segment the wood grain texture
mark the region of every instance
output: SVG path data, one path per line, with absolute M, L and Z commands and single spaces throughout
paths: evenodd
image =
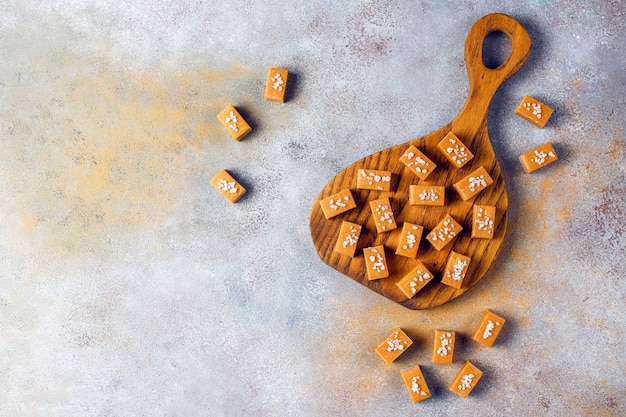
M 482 278 L 495 260 L 506 233 L 508 201 L 504 180 L 488 136 L 487 115 L 489 104 L 498 87 L 521 67 L 529 54 L 531 42 L 528 33 L 519 22 L 504 14 L 492 14 L 479 19 L 469 31 L 465 45 L 465 60 L 470 83 L 470 90 L 466 104 L 454 120 L 436 131 L 425 136 L 373 154 L 354 163 L 337 174 L 323 189 L 313 205 L 310 218 L 310 229 L 314 245 L 320 257 L 325 263 L 372 290 L 410 309 L 425 309 L 438 306 L 459 296 L 472 287 Z M 439 253 L 423 237 L 416 260 L 394 255 L 402 227 L 390 232 L 378 234 L 367 202 L 383 197 L 389 197 L 398 225 L 405 221 L 425 226 L 424 237 L 447 214 L 451 214 L 465 229 Z M 496 69 L 484 67 L 482 56 L 483 40 L 491 32 L 503 32 L 511 41 L 511 53 L 507 60 Z M 450 131 L 454 132 L 476 156 L 459 170 L 451 165 L 437 148 L 438 142 Z M 483 165 L 494 181 L 492 185 L 468 201 L 462 201 L 451 185 Z M 462 289 L 457 289 L 441 284 L 442 272 L 451 249 L 472 258 Z M 409 206 L 408 203 L 410 184 L 442 185 L 446 187 L 446 205 L 442 207 Z M 495 205 L 496 209 L 494 239 L 471 239 L 472 208 L 474 204 Z M 435 278 L 412 298 L 408 298 L 394 285 L 420 261 L 435 274 Z M 390 275 L 387 279 L 368 281 L 362 248 L 384 244 Z M 333 249 L 343 220 L 361 224 L 363 228 L 355 257 L 351 258 L 337 253 Z M 326 221 L 318 201 L 347 188 L 351 189 L 357 204 L 356 208 Z M 402 163 L 399 159 L 410 145 L 414 145 L 436 163 L 437 167 L 425 181 L 421 180 Z M 391 191 L 356 190 L 357 172 L 360 168 L 392 171 Z

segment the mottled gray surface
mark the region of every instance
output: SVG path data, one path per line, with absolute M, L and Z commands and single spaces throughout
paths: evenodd
M 626 88 L 626 7 L 622 1 L 533 1 L 477 2 L 191 1 L 42 1 L 8 0 L 0 6 L 0 416 L 358 416 L 419 415 L 510 416 L 617 416 L 626 414 L 625 302 L 626 190 L 624 119 Z M 331 269 L 318 259 L 309 237 L 308 214 L 317 192 L 344 166 L 370 153 L 423 135 L 449 122 L 461 110 L 468 88 L 462 53 L 467 30 L 479 17 L 494 11 L 510 14 L 526 26 L 534 43 L 527 64 L 495 95 L 489 115 L 490 134 L 506 178 L 510 201 L 509 232 L 497 263 L 477 287 L 455 301 L 430 311 L 411 311 L 394 304 Z M 468 339 L 485 308 L 493 309 L 509 320 L 495 347 L 487 349 Z M 386 365 L 372 350 L 398 325 L 416 339 L 415 346 L 392 365 Z M 288 102 L 283 105 L 262 100 L 267 67 L 280 65 L 293 71 Z M 453 366 L 434 365 L 428 360 L 435 328 L 457 329 L 459 343 Z M 229 103 L 238 106 L 255 129 L 243 142 L 234 142 L 213 116 Z M 486 373 L 475 391 L 465 400 L 445 388 L 465 359 L 471 359 Z M 513 110 L 526 93 L 554 107 L 556 112 L 543 131 L 514 115 Z M 517 156 L 547 141 L 553 141 L 561 160 L 533 175 L 523 174 Z M 411 404 L 399 372 L 420 363 L 434 396 L 421 404 Z M 233 206 L 208 184 L 220 168 L 229 169 L 250 191 Z

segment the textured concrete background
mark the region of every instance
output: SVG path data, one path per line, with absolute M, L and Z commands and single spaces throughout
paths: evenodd
M 529 416 L 626 416 L 625 294 L 626 210 L 626 145 L 624 119 L 626 88 L 626 5 L 619 1 L 503 1 L 497 9 L 493 2 L 353 1 L 162 1 L 43 1 L 7 0 L 0 5 L 0 416 L 377 416 L 400 415 Z M 510 203 L 509 232 L 497 263 L 479 285 L 455 301 L 430 311 L 411 311 L 396 305 L 325 266 L 315 254 L 308 231 L 309 208 L 320 189 L 344 166 L 375 151 L 419 137 L 450 121 L 461 110 L 468 88 L 462 53 L 467 30 L 479 17 L 492 12 L 505 12 L 522 21 L 534 41 L 528 63 L 496 94 L 489 113 L 490 136 L 506 177 Z M 507 325 L 493 349 L 478 347 L 468 336 L 486 307 L 508 318 Z M 402 326 L 417 342 L 398 362 L 387 367 L 372 349 L 397 326 Z M 435 328 L 456 329 L 461 337 L 453 366 L 434 365 L 428 360 Z M 268 66 L 284 66 L 294 73 L 288 102 L 283 105 L 262 100 Z M 241 144 L 232 140 L 213 116 L 230 102 L 239 107 L 255 129 Z M 533 95 L 556 109 L 547 127 L 541 131 L 512 113 L 524 94 Z M 465 359 L 473 360 L 486 374 L 469 398 L 461 399 L 445 388 Z M 517 156 L 547 141 L 553 141 L 561 160 L 533 175 L 523 174 Z M 208 184 L 220 168 L 229 169 L 250 191 L 242 201 L 233 206 Z M 411 404 L 399 372 L 420 363 L 434 396 L 421 404 Z

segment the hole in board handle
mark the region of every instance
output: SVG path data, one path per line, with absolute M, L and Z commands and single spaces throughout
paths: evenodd
M 490 69 L 495 69 L 502 65 L 510 56 L 512 48 L 511 42 L 507 35 L 498 31 L 490 33 L 484 39 L 482 47 L 482 58 L 484 66 Z

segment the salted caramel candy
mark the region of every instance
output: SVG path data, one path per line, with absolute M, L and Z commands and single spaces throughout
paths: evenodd
M 411 346 L 413 342 L 403 331 L 401 328 L 397 328 L 389 337 L 378 346 L 375 350 L 384 361 L 388 364 L 392 363 L 395 360 Z
M 461 225 L 451 216 L 448 213 L 441 222 L 428 234 L 426 238 L 433 246 L 436 250 L 440 251 L 458 235 L 463 229 Z
M 488 310 L 486 310 L 479 324 L 472 335 L 472 339 L 488 347 L 492 347 L 506 320 L 503 318 Z
M 449 132 L 437 145 L 438 148 L 450 163 L 452 163 L 456 168 L 460 168 L 470 161 L 474 156 L 469 150 L 467 146 L 452 132 Z
M 359 169 L 357 173 L 357 182 L 356 189 L 371 190 L 389 191 L 391 184 L 391 171 L 371 170 Z
M 443 273 L 442 284 L 448 285 L 459 290 L 462 286 L 468 270 L 471 258 L 456 252 L 451 251 Z
M 489 239 L 493 238 L 494 230 L 495 226 L 494 223 L 496 210 L 496 206 L 486 205 L 473 205 L 472 230 L 471 237 L 474 238 Z
M 285 101 L 285 96 L 289 74 L 288 70 L 284 69 L 271 67 L 269 70 L 266 85 L 265 95 L 265 99 L 268 100 L 283 102 Z
M 363 251 L 369 281 L 389 277 L 389 272 L 387 266 L 384 248 L 383 244 L 379 246 L 364 248 Z
M 551 143 L 548 142 L 520 156 L 519 160 L 523 168 L 526 173 L 531 173 L 541 168 L 558 160 L 558 157 Z
M 493 181 L 484 167 L 482 166 L 477 169 L 453 185 L 453 187 L 464 202 L 478 194 L 493 183 Z
M 339 233 L 334 250 L 339 253 L 350 257 L 354 257 L 356 251 L 362 228 L 362 226 L 358 224 L 346 221 L 342 221 Z
M 415 403 L 420 402 L 426 399 L 431 397 L 431 394 L 423 375 L 421 369 L 418 364 L 418 366 L 401 373 L 401 375 L 409 393 L 411 400 Z
M 217 115 L 218 120 L 221 122 L 230 134 L 236 141 L 240 141 L 252 130 L 248 123 L 247 123 L 234 106 L 229 105 Z
M 242 197 L 245 193 L 246 189 L 237 182 L 227 171 L 222 169 L 216 174 L 210 182 L 218 191 L 232 203 L 234 203 Z
M 414 146 L 410 145 L 409 147 L 399 159 L 405 166 L 418 176 L 421 180 L 425 180 L 436 167 L 436 164 L 430 160 L 427 156 Z
M 321 200 L 320 201 L 320 205 L 326 219 L 328 219 L 348 211 L 356 207 L 356 204 L 350 190 L 349 189 L 345 189 L 337 193 Z
M 445 206 L 445 186 L 416 185 L 409 185 L 409 205 L 436 206 Z
M 412 223 L 404 222 L 402 228 L 398 245 L 394 254 L 411 258 L 415 258 L 416 257 L 423 232 L 423 227 Z
M 395 284 L 407 298 L 411 298 L 431 281 L 434 275 L 426 268 L 422 262 L 418 262 L 416 266 L 407 274 L 402 279 Z
M 526 95 L 515 110 L 514 113 L 540 128 L 544 127 L 553 112 L 552 108 L 530 96 Z
M 388 198 L 381 198 L 379 199 L 370 201 L 369 203 L 376 227 L 378 233 L 388 232 L 397 228 L 397 226 L 393 212 L 390 202 Z
M 474 388 L 484 373 L 468 361 L 467 360 L 449 386 L 451 391 L 464 398 L 468 396 Z
M 453 358 L 455 343 L 455 331 L 447 331 L 435 330 L 435 336 L 432 355 L 432 362 L 440 364 L 450 364 L 453 362 Z

